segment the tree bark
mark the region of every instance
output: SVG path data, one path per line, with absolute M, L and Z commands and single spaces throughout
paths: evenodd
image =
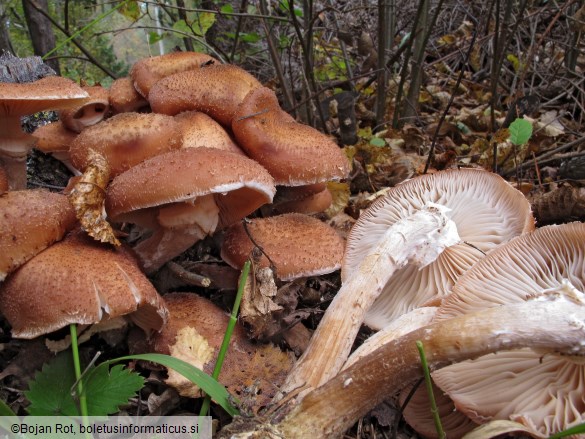
M 40 8 L 48 14 L 48 0 L 22 0 L 23 7 L 35 55 L 42 56 L 55 48 L 56 41 L 51 22 L 40 12 L 35 7 L 35 5 Z M 50 59 L 45 61 L 59 76 L 60 74 L 59 63 L 57 59 Z

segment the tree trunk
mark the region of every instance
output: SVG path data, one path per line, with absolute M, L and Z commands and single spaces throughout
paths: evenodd
M 8 29 L 8 22 L 6 9 L 4 4 L 0 4 L 0 56 L 4 52 L 8 52 L 14 54 L 14 49 L 11 42 Z
M 55 36 L 50 21 L 41 13 L 36 9 L 39 8 L 48 13 L 48 0 L 22 0 L 23 7 L 35 55 L 42 56 L 55 48 Z M 60 76 L 60 71 L 59 64 L 57 59 L 51 59 L 44 61 Z

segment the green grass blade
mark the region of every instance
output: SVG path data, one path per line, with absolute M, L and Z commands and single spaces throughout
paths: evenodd
M 230 317 L 218 355 L 218 357 L 212 373 L 212 377 L 217 380 L 219 376 L 229 345 L 231 338 L 237 322 L 237 317 L 244 289 L 250 270 L 250 262 L 249 260 L 244 263 L 241 273 L 236 296 Z M 204 400 L 200 412 L 200 416 L 206 416 L 208 412 L 211 399 L 209 395 L 207 395 Z
M 16 414 L 14 412 L 4 401 L 0 400 L 0 417 L 3 416 L 16 416 Z
M 101 367 L 108 367 L 113 364 L 123 361 L 130 360 L 140 360 L 153 362 L 174 370 L 188 379 L 197 385 L 228 413 L 232 416 L 238 415 L 239 411 L 234 407 L 230 401 L 232 398 L 226 388 L 209 375 L 185 361 L 167 355 L 150 353 L 152 354 L 140 354 L 121 357 L 102 363 L 93 370 L 88 373 L 91 374 L 97 369 Z
M 416 341 L 416 344 L 422 364 L 425 382 L 431 406 L 431 411 L 436 430 L 438 435 L 439 439 L 445 439 L 446 435 L 442 427 L 442 426 L 437 407 L 432 386 L 432 382 L 428 365 L 423 345 L 421 341 Z
M 564 430 L 549 437 L 549 439 L 557 439 L 565 437 L 572 435 L 582 434 L 585 433 L 585 423 L 582 423 L 568 429 Z

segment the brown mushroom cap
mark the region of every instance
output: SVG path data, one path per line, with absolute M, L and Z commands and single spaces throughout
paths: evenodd
M 0 281 L 17 268 L 38 253 L 63 237 L 68 230 L 72 229 L 76 222 L 75 213 L 66 196 L 44 190 L 23 190 L 8 192 L 0 196 L 0 248 Z
M 162 299 L 139 268 L 133 256 L 124 248 L 113 248 L 96 242 L 81 231 L 77 231 L 40 253 L 11 275 L 0 288 L 0 311 L 12 326 L 12 336 L 19 338 L 33 338 L 56 330 L 70 324 L 93 324 L 105 319 L 126 315 L 145 331 L 160 330 L 167 318 L 167 312 Z
M 179 126 L 171 117 L 159 114 L 127 113 L 121 113 L 97 125 L 87 128 L 77 136 L 71 146 L 70 153 L 72 164 L 78 169 L 83 171 L 89 163 L 90 150 L 93 150 L 103 155 L 110 165 L 112 176 L 116 176 L 143 161 L 149 158 L 171 150 L 180 148 L 182 144 L 182 138 Z
M 299 186 L 347 178 L 349 171 L 349 162 L 337 144 L 327 136 L 311 127 L 297 122 L 280 108 L 277 98 L 272 90 L 264 87 L 251 90 L 233 116 L 232 129 L 238 143 L 247 154 L 265 167 L 275 179 L 277 185 Z
M 445 206 L 451 210 L 448 214 L 455 224 L 462 242 L 446 248 L 435 261 L 421 269 L 414 264 L 407 265 L 394 274 L 368 312 L 365 319 L 366 324 L 377 329 L 382 328 L 395 318 L 419 306 L 428 306 L 447 294 L 457 278 L 492 249 L 516 236 L 534 229 L 534 222 L 529 203 L 522 194 L 497 175 L 482 170 L 462 169 L 424 175 L 405 182 L 392 188 L 365 211 L 350 232 L 342 270 L 342 278 L 344 282 L 351 277 L 359 264 L 369 253 L 389 226 L 406 217 L 429 203 L 434 203 Z
M 144 110 L 149 109 L 149 102 L 134 88 L 134 83 L 131 77 L 123 77 L 115 80 L 110 87 L 109 92 L 109 101 L 114 113 L 135 112 L 147 112 Z
M 67 128 L 78 133 L 87 127 L 99 123 L 107 117 L 110 110 L 109 97 L 109 91 L 100 85 L 92 86 L 81 87 L 88 93 L 89 97 L 77 105 L 73 107 L 59 111 L 59 118 Z
M 169 312 L 169 322 L 161 332 L 152 338 L 152 344 L 155 352 L 176 356 L 211 374 L 229 321 L 229 316 L 221 309 L 208 300 L 193 293 L 171 293 L 164 296 Z M 244 327 L 238 323 L 235 327 L 219 378 L 219 382 L 226 386 L 234 396 L 243 397 L 246 388 L 253 386 L 258 390 L 254 399 L 250 402 L 254 412 L 265 406 L 278 391 L 278 386 L 284 379 L 293 362 L 292 356 L 283 352 L 273 345 L 252 343 L 248 340 Z M 194 384 L 176 373 L 170 371 L 167 383 L 177 388 L 182 396 L 199 397 L 201 392 Z
M 483 356 L 475 360 L 449 366 L 433 373 L 434 382 L 453 399 L 457 408 L 477 422 L 486 422 L 491 419 L 510 419 L 525 425 L 545 437 L 585 421 L 585 362 L 582 357 L 559 356 L 551 352 L 535 352 L 528 348 Z M 547 226 L 515 239 L 496 249 L 480 261 L 460 278 L 437 312 L 435 321 L 448 319 L 459 315 L 508 304 L 532 300 L 544 301 L 551 300 L 571 301 L 582 306 L 585 301 L 585 223 L 573 223 L 557 226 Z
M 112 220 L 130 222 L 152 231 L 150 237 L 138 243 L 134 248 L 141 260 L 146 271 L 150 273 L 181 253 L 206 236 L 241 219 L 261 206 L 271 201 L 275 191 L 272 178 L 260 165 L 245 156 L 217 149 L 201 147 L 181 149 L 160 155 L 141 163 L 115 178 L 109 186 L 106 197 L 106 210 Z
M 333 228 L 315 218 L 301 214 L 293 213 L 273 217 L 252 219 L 247 224 L 248 231 L 253 238 L 274 263 L 277 277 L 283 280 L 291 280 L 299 277 L 316 276 L 332 272 L 340 268 L 344 249 L 344 241 Z M 248 236 L 242 223 L 238 223 L 228 229 L 225 234 L 221 252 L 222 259 L 235 268 L 241 268 L 252 252 L 254 245 Z M 270 267 L 270 261 L 263 255 L 259 262 L 259 267 Z
M 325 183 L 317 183 L 317 184 L 301 186 L 283 186 L 277 187 L 277 192 L 271 207 L 273 212 L 277 214 L 289 213 L 293 212 L 307 214 L 309 215 L 323 212 L 331 206 L 332 202 L 332 194 Z
M 5 116 L 22 116 L 46 110 L 54 109 L 67 108 L 76 105 L 88 97 L 88 93 L 71 80 L 63 77 L 55 76 L 50 76 L 31 83 L 0 83 L 0 115 Z
M 262 167 L 247 157 L 221 150 L 209 148 L 187 148 L 169 152 L 152 158 L 132 168 L 114 179 L 107 190 L 106 207 L 109 216 L 114 220 L 123 215 L 134 211 L 176 202 L 189 201 L 196 197 L 213 194 L 220 211 L 220 223 L 222 227 L 232 224 L 264 204 L 271 202 L 275 190 L 272 179 Z
M 250 91 L 262 86 L 258 80 L 241 68 L 234 65 L 220 64 L 213 64 L 199 69 L 186 71 L 169 76 L 157 82 L 151 89 L 148 97 L 151 107 L 154 112 L 171 115 L 175 115 L 184 111 L 194 110 L 203 112 L 209 115 L 224 126 L 229 127 L 238 106 Z
M 198 69 L 202 66 L 209 63 L 215 63 L 220 64 L 218 60 L 204 53 L 190 52 L 175 52 L 167 54 L 143 59 L 136 62 L 131 69 L 130 75 L 134 83 L 136 89 L 143 97 L 148 97 L 150 90 L 155 83 L 164 78 L 173 74 L 189 70 Z
M 80 172 L 75 169 L 71 163 L 69 152 L 70 147 L 78 133 L 67 129 L 60 120 L 39 127 L 31 134 L 35 140 L 34 148 L 39 150 L 46 154 L 50 154 L 62 162 L 74 173 Z
M 183 148 L 194 147 L 206 147 L 220 149 L 233 152 L 242 155 L 246 155 L 238 146 L 231 137 L 219 123 L 205 113 L 194 111 L 187 111 L 174 116 L 175 121 L 179 123 L 181 129 L 183 140 Z

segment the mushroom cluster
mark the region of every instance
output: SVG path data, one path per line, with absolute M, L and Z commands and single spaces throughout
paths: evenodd
M 14 92 L 0 84 L 0 100 L 6 114 L 0 115 L 9 137 L 0 155 L 0 208 L 7 213 L 0 220 L 0 245 L 7 249 L 0 262 L 0 313 L 11 325 L 14 337 L 33 338 L 73 323 L 87 325 L 124 316 L 149 333 L 163 330 L 174 308 L 168 307 L 146 276 L 155 274 L 161 267 L 205 237 L 224 232 L 231 243 L 238 232 L 242 247 L 236 261 L 224 257 L 237 268 L 259 242 L 268 258 L 275 251 L 265 240 L 259 227 L 261 219 L 252 220 L 244 237 L 240 221 L 263 206 L 271 205 L 278 187 L 282 188 L 282 212 L 299 212 L 268 220 L 273 225 L 268 234 L 288 236 L 292 273 L 279 266 L 275 270 L 283 279 L 327 273 L 340 268 L 345 241 L 330 226 L 304 213 L 324 211 L 332 201 L 326 182 L 347 178 L 350 163 L 333 139 L 294 120 L 281 109 L 274 93 L 245 71 L 201 53 L 183 52 L 140 60 L 133 66 L 129 77 L 116 80 L 109 90 L 99 85 L 80 87 L 63 78 L 49 78 L 30 85 L 18 84 Z M 25 189 L 24 159 L 31 145 L 58 158 L 75 174 L 65 191 L 66 195 Z M 59 120 L 38 128 L 31 137 L 20 132 L 20 116 L 44 109 L 58 109 Z M 94 217 L 112 223 L 115 237 L 110 242 L 124 241 L 119 248 L 90 239 Z M 46 82 L 47 90 L 37 91 Z

